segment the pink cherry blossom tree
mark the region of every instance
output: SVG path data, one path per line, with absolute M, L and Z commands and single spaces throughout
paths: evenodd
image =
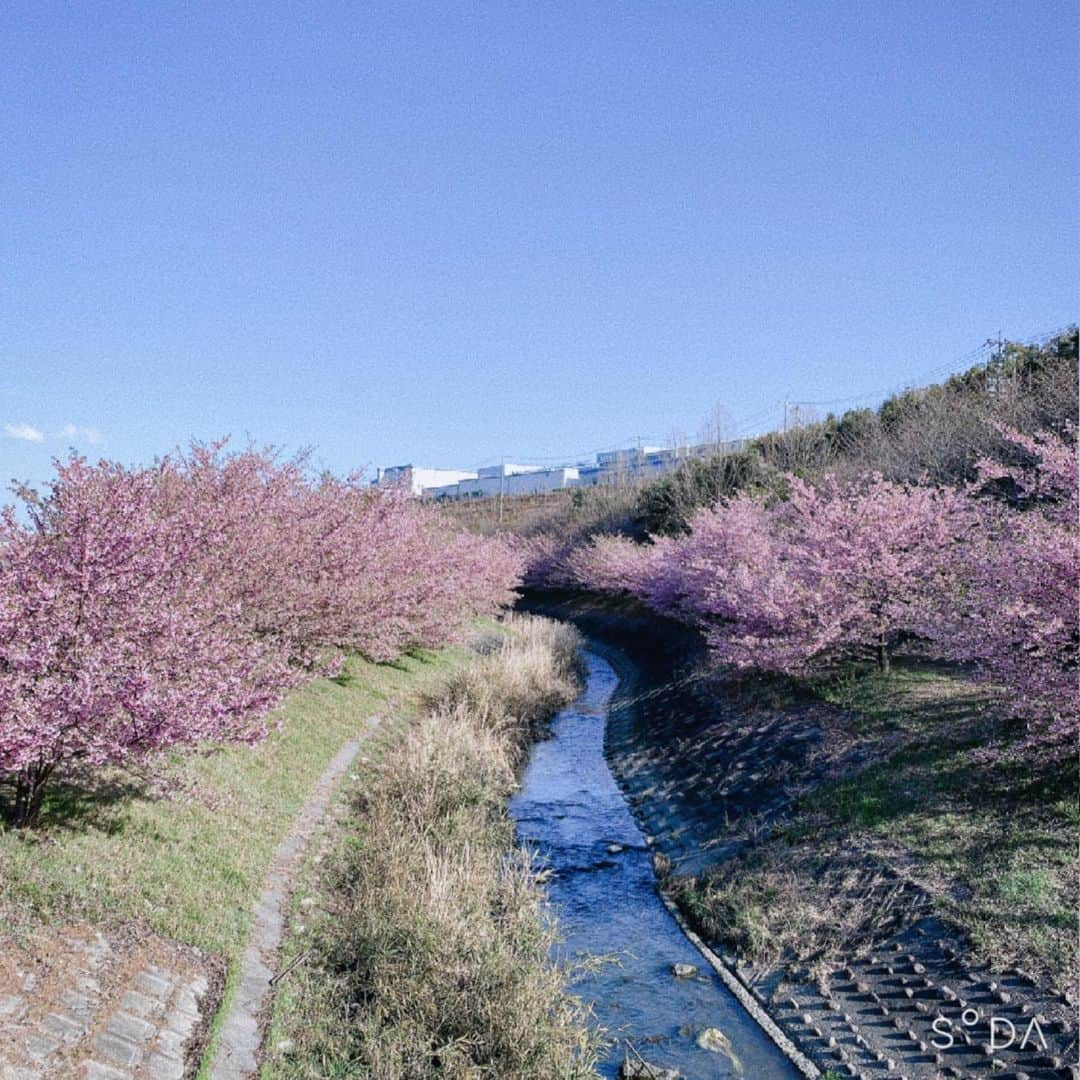
M 1078 536 L 1077 451 L 1073 431 L 1067 439 L 1045 432 L 1032 437 L 1003 429 L 1008 444 L 1028 458 L 1016 466 L 987 460 L 979 464 L 980 479 L 972 492 L 984 514 L 984 529 L 953 569 L 961 586 L 933 611 L 929 629 L 946 655 L 975 664 L 977 675 L 994 687 L 1011 714 L 1026 721 L 1029 731 L 1020 749 L 1032 752 L 1075 753 L 1080 724 L 1078 657 L 1080 594 L 1080 540 Z M 1012 509 L 986 498 L 986 486 L 995 480 L 1011 486 Z
M 973 664 L 977 675 L 993 688 L 1004 710 L 1029 724 L 1023 751 L 1074 751 L 1080 725 L 1078 650 L 1080 597 L 1076 433 L 1064 438 L 1046 433 L 1029 436 L 1002 431 L 1020 463 L 980 462 L 978 483 L 966 489 L 889 482 L 874 474 L 843 483 L 828 477 L 815 484 L 789 476 L 787 499 L 770 504 L 744 494 L 694 516 L 688 536 L 639 548 L 623 540 L 597 540 L 587 548 L 561 555 L 561 573 L 578 586 L 637 595 L 657 610 L 701 627 L 719 661 L 735 666 L 800 675 L 836 661 L 872 655 L 886 672 L 891 649 L 903 638 L 919 639 L 938 655 Z
M 308 482 L 304 457 L 279 463 L 271 451 L 228 452 L 222 444 L 193 447 L 189 453 L 165 464 L 163 489 L 169 512 L 185 517 L 189 528 L 209 530 L 203 573 L 234 601 L 256 636 L 273 639 L 293 663 L 309 668 L 344 651 L 357 651 L 375 660 L 390 660 L 412 646 L 441 644 L 453 638 L 473 615 L 494 613 L 511 599 L 520 576 L 520 561 L 504 541 L 457 533 L 434 509 L 423 506 L 401 489 L 372 487 L 355 475 L 343 479 L 327 476 Z
M 554 589 L 561 588 L 573 588 L 578 584 L 568 568 L 568 561 L 583 542 L 577 537 L 566 537 L 548 533 L 538 533 L 530 536 L 514 537 L 513 543 L 523 560 L 523 584 L 529 587 Z
M 309 479 L 304 458 L 281 462 L 269 451 L 230 452 L 219 442 L 164 459 L 151 469 L 128 469 L 105 462 L 92 466 L 79 457 L 57 465 L 57 477 L 43 497 L 27 496 L 28 526 L 8 508 L 0 518 L 0 776 L 15 781 L 15 820 L 32 824 L 50 776 L 70 763 L 115 764 L 177 744 L 209 740 L 256 740 L 265 734 L 267 713 L 300 678 L 334 669 L 346 651 L 386 661 L 415 646 L 435 646 L 453 640 L 473 616 L 494 613 L 513 598 L 522 562 L 504 541 L 458 533 L 444 518 L 399 490 L 372 488 L 358 477 Z
M 689 536 L 657 545 L 643 563 L 621 547 L 596 547 L 576 560 L 580 578 L 606 589 L 614 578 L 660 611 L 697 624 L 704 630 L 718 661 L 797 675 L 828 662 L 870 655 L 887 671 L 890 651 L 898 639 L 925 626 L 928 598 L 945 587 L 953 565 L 939 556 L 963 545 L 978 519 L 968 500 L 950 489 L 890 483 L 877 475 L 844 484 L 828 476 L 817 485 L 789 476 L 789 498 L 772 506 L 746 494 L 694 516 Z
M 954 591 L 956 554 L 965 552 L 980 523 L 979 515 L 963 492 L 938 486 L 894 483 L 874 474 L 844 484 L 829 476 L 815 486 L 795 477 L 789 478 L 789 499 L 775 508 L 772 518 L 784 549 L 779 560 L 786 595 L 779 597 L 782 633 L 795 651 L 777 656 L 775 664 L 767 649 L 762 666 L 797 672 L 820 662 L 873 655 L 882 671 L 888 671 L 890 651 L 903 636 L 916 634 L 925 626 L 927 610 L 936 596 Z
M 644 596 L 651 582 L 656 579 L 658 559 L 670 543 L 666 538 L 658 538 L 649 544 L 639 544 L 626 537 L 614 535 L 599 535 L 588 542 L 572 548 L 563 558 L 563 577 L 568 585 L 606 593 Z
M 48 778 L 63 764 L 77 760 L 93 765 L 123 761 L 152 749 L 209 738 L 253 741 L 264 735 L 264 716 L 294 679 L 278 656 L 249 635 L 234 609 L 220 601 L 212 584 L 196 573 L 201 542 L 158 514 L 156 474 L 150 470 L 128 470 L 116 465 L 91 466 L 79 457 L 61 465 L 46 497 L 31 504 L 31 526 L 20 526 L 8 509 L 0 526 L 0 773 L 15 777 L 15 820 L 23 826 L 35 822 Z

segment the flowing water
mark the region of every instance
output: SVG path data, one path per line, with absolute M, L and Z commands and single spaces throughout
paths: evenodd
M 651 855 L 603 755 L 606 709 L 618 682 L 613 669 L 601 656 L 586 651 L 587 682 L 579 699 L 554 719 L 550 738 L 536 744 L 511 809 L 521 840 L 538 849 L 554 873 L 548 889 L 565 940 L 559 947 L 559 959 L 572 960 L 582 955 L 614 957 L 614 961 L 577 980 L 573 992 L 592 1005 L 597 1020 L 614 1042 L 601 1067 L 602 1076 L 615 1077 L 625 1054 L 637 1052 L 645 1061 L 677 1070 L 688 1080 L 741 1076 L 753 1080 L 799 1077 L 797 1071 L 756 1025 L 683 934 L 655 892 Z M 704 1050 L 696 1041 L 706 1029 L 718 1029 L 728 1040 L 729 1051 Z M 675 963 L 696 965 L 697 976 L 677 979 L 671 971 Z

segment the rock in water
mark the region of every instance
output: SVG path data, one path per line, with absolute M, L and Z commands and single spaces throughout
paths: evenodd
M 625 1058 L 619 1071 L 619 1080 L 683 1080 L 682 1074 L 672 1069 L 650 1063 L 639 1058 L 631 1059 Z
M 741 1072 L 741 1065 L 735 1053 L 727 1036 L 717 1028 L 710 1027 L 702 1030 L 698 1035 L 696 1042 L 699 1047 L 708 1051 L 722 1054 L 729 1058 L 734 1068 Z
M 675 977 L 682 979 L 692 978 L 698 973 L 698 969 L 696 965 L 684 963 L 674 963 L 671 970 Z

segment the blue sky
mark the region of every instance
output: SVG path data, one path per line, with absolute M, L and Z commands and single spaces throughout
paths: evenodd
M 777 425 L 783 400 L 866 401 L 949 369 L 993 332 L 1023 337 L 1076 319 L 1078 93 L 1072 68 L 1078 8 L 1071 2 L 633 3 L 58 3 L 12 0 L 0 9 L 0 146 L 0 432 L 0 478 L 45 478 L 50 457 L 70 444 L 124 461 L 145 461 L 194 435 L 317 447 L 317 460 L 336 471 L 405 461 L 468 466 L 500 458 L 561 458 L 634 439 L 693 433 L 718 402 L 738 433 Z

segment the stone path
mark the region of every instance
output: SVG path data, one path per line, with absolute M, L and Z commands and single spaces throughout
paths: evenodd
M 91 927 L 41 927 L 0 934 L 0 1080 L 182 1080 L 194 1076 L 200 1065 L 209 1027 L 219 1004 L 222 979 L 217 962 L 196 950 L 147 934 L 137 938 L 109 937 Z M 237 1080 L 257 1075 L 257 1060 L 286 913 L 289 888 L 316 827 L 325 814 L 338 784 L 379 718 L 370 719 L 365 734 L 345 744 L 320 778 L 277 850 L 253 917 L 252 933 L 241 965 L 236 991 L 223 1022 L 208 1074 L 215 1080 Z
M 257 1075 L 263 1028 L 270 1000 L 274 971 L 284 928 L 289 888 L 317 825 L 326 813 L 339 782 L 357 755 L 365 739 L 366 735 L 347 741 L 331 762 L 310 794 L 288 833 L 279 846 L 267 875 L 265 886 L 255 911 L 251 936 L 242 961 L 235 994 L 222 1023 L 208 1073 L 211 1080 L 244 1080 Z M 368 732 L 378 724 L 380 718 L 372 717 L 367 724 Z
M 214 1006 L 217 978 L 202 954 L 147 935 L 138 941 L 113 940 L 90 928 L 68 928 L 58 931 L 39 929 L 26 941 L 5 949 L 0 967 L 0 1080 L 44 1080 L 50 1078 L 93 1080 L 181 1080 L 191 1072 Z

